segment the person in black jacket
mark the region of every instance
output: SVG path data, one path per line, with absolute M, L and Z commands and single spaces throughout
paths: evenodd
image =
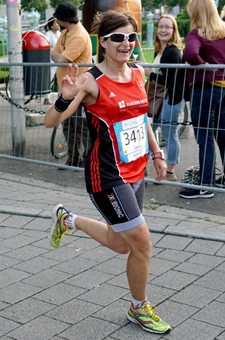
M 169 181 L 176 181 L 177 177 L 174 171 L 175 165 L 179 163 L 180 145 L 177 130 L 178 126 L 177 124 L 179 116 L 184 108 L 185 104 L 185 100 L 183 99 L 184 93 L 184 87 L 185 83 L 184 78 L 184 70 L 173 68 L 145 68 L 145 72 L 146 76 L 149 76 L 150 81 L 154 81 L 166 86 L 168 93 L 164 101 L 163 107 L 159 117 L 153 121 L 153 131 L 155 132 L 160 125 L 166 143 L 167 151 L 167 174 L 165 179 Z M 182 54 L 183 47 L 179 33 L 177 24 L 174 18 L 170 15 L 161 15 L 158 21 L 155 33 L 154 41 L 155 53 L 155 58 L 153 63 L 158 64 L 177 64 L 182 63 L 183 57 L 183 52 Z

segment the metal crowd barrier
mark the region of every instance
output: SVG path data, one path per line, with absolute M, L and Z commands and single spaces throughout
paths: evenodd
M 67 64 L 37 63 L 0 63 L 0 99 L 1 111 L 0 120 L 0 158 L 28 162 L 71 170 L 83 171 L 83 162 L 81 158 L 87 154 L 90 143 L 90 140 L 87 128 L 84 111 L 81 106 L 68 123 L 67 130 L 73 131 L 69 138 L 69 134 L 65 132 L 66 128 L 62 125 L 53 129 L 48 129 L 44 127 L 44 116 L 49 106 L 44 105 L 44 99 L 48 94 L 52 103 L 58 98 L 58 88 L 56 79 L 50 79 L 52 74 L 51 70 L 57 66 L 67 66 Z M 180 163 L 174 168 L 178 178 L 177 182 L 162 181 L 161 183 L 183 187 L 195 187 L 200 189 L 204 186 L 191 184 L 185 182 L 185 173 L 189 168 L 197 170 L 199 163 L 199 153 L 198 146 L 195 140 L 193 130 L 190 114 L 193 93 L 190 90 L 190 101 L 186 102 L 186 105 L 179 118 L 178 123 L 172 121 L 168 122 L 163 120 L 159 121 L 161 128 L 164 123 L 171 127 L 177 125 L 179 140 L 181 148 L 180 155 Z M 181 69 L 184 69 L 183 89 L 185 85 L 185 79 L 190 68 L 194 70 L 194 87 L 197 72 L 203 72 L 204 77 L 209 68 L 214 75 L 218 65 L 213 65 L 191 66 L 187 64 L 142 64 L 143 67 L 162 68 L 166 68 L 167 72 L 171 68 L 175 69 L 175 82 Z M 222 175 L 222 163 L 218 147 L 216 147 L 216 176 Z M 157 142 L 166 153 L 166 146 L 160 126 L 156 133 Z M 155 170 L 150 159 L 148 165 L 149 173 L 145 180 L 151 182 L 155 182 Z M 75 154 L 76 159 L 72 166 L 66 165 L 69 144 L 72 145 L 72 159 Z M 225 192 L 225 190 L 214 187 L 213 182 L 209 190 Z M 23 134 L 22 143 L 19 142 L 19 147 L 15 148 L 15 143 L 21 138 L 20 133 Z M 90 67 L 94 64 L 79 64 L 78 67 Z M 219 65 L 222 70 L 225 76 L 225 65 Z M 49 79 L 46 86 L 46 77 Z M 24 92 L 20 94 L 22 88 Z M 21 87 L 21 82 L 21 78 L 23 83 Z

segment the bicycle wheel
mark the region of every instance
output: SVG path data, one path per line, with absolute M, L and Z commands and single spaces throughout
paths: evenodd
M 184 108 L 181 113 L 179 117 L 178 124 L 179 122 L 178 129 L 178 136 L 180 137 L 184 131 L 186 127 L 187 126 L 182 123 L 187 123 L 189 119 L 189 111 L 187 103 L 185 101 L 185 105 Z M 159 127 L 155 134 L 156 135 L 156 139 L 159 146 L 161 147 L 165 146 L 165 141 L 163 137 L 163 134 L 160 128 Z
M 68 148 L 67 143 L 65 137 L 63 133 L 63 128 L 61 123 L 60 125 L 54 128 L 52 133 L 50 146 L 51 152 L 54 157 L 58 159 L 61 158 L 67 154 Z

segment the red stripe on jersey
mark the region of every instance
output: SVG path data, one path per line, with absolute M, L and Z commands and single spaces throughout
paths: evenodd
M 95 141 L 94 146 L 92 150 L 91 157 L 90 156 L 91 162 L 91 166 L 90 164 L 91 172 L 91 180 L 92 182 L 93 192 L 97 192 L 102 190 L 101 187 L 100 175 L 99 170 L 99 163 L 98 150 L 100 143 L 100 139 L 99 135 L 100 125 L 99 120 L 97 117 L 93 116 L 92 119 L 92 123 L 95 127 L 98 133 L 98 135 Z
M 100 138 L 98 137 L 95 142 L 90 159 L 91 159 L 91 178 L 93 190 L 94 193 L 102 190 L 101 187 L 99 169 L 99 165 L 98 150 L 100 143 Z

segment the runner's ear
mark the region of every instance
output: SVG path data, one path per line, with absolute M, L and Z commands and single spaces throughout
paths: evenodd
M 100 37 L 99 40 L 100 45 L 104 48 L 107 46 L 107 42 L 108 38 L 106 41 L 103 37 Z

